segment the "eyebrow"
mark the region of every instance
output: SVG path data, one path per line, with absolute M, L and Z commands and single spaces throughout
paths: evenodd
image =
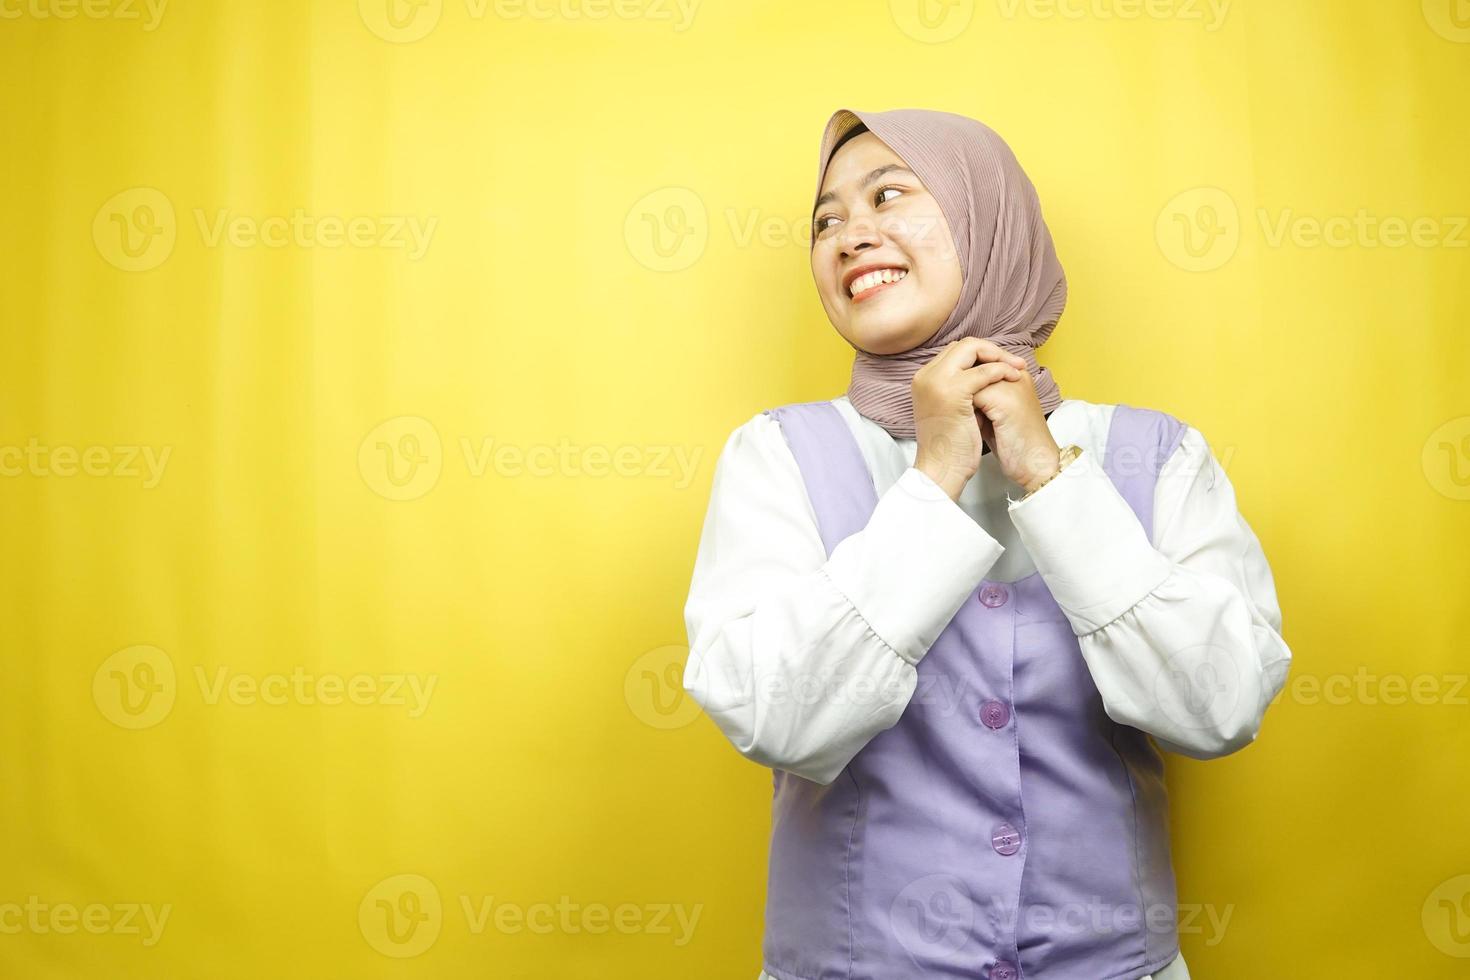
M 873 170 L 863 177 L 860 186 L 865 188 L 873 183 L 885 174 L 894 171 L 901 171 L 910 175 L 917 177 L 910 169 L 903 165 L 894 163 L 882 166 Z M 813 210 L 813 218 L 816 211 L 825 204 L 836 200 L 836 191 L 828 191 L 820 196 L 815 202 Z

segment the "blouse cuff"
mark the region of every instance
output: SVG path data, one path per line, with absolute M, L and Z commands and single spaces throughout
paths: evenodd
M 916 665 L 978 586 L 1005 548 L 963 511 L 929 476 L 911 465 L 880 499 L 863 531 L 837 544 L 826 567 L 829 577 L 877 635 L 907 662 Z
M 1167 579 L 1173 564 L 1152 546 L 1137 516 L 1100 465 L 1096 453 L 1085 451 L 1027 499 L 1009 501 L 1008 513 L 1036 566 L 1078 637 L 1099 630 L 1132 608 Z

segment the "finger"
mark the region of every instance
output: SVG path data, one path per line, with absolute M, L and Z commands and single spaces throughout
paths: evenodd
M 1006 361 L 1024 367 L 1024 360 L 1005 351 L 992 341 L 985 338 L 965 337 L 950 343 L 941 353 L 946 362 L 954 364 L 961 369 L 973 366 L 978 362 Z
M 981 434 L 982 440 L 992 452 L 995 452 L 994 433 L 994 429 L 993 424 L 990 419 L 977 409 L 976 412 Z
M 939 355 L 953 361 L 958 361 L 961 368 L 968 368 L 979 362 L 992 362 L 999 361 L 1009 363 L 1019 368 L 1027 368 L 1027 361 L 1022 357 L 1007 351 L 991 340 L 984 338 L 967 337 L 953 342 Z
M 983 388 L 998 381 L 1019 381 L 1023 375 L 1022 371 L 1005 362 L 986 362 L 973 367 L 966 368 L 958 372 L 958 379 L 966 393 L 972 396 Z

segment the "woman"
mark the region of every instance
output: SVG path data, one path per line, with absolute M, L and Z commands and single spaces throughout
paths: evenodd
M 1161 749 L 1203 760 L 1252 743 L 1291 663 L 1268 564 L 1201 432 L 1163 412 L 1066 398 L 1034 356 L 1063 311 L 1067 287 L 1033 187 L 1007 146 L 989 127 L 960 115 L 922 110 L 836 112 L 823 135 L 811 252 L 812 275 L 831 323 L 856 351 L 846 395 L 762 411 L 733 431 L 719 459 L 685 613 L 691 649 L 683 684 L 741 753 L 775 771 L 763 976 L 779 980 L 915 977 L 1066 980 L 1188 980 L 1180 950 Z

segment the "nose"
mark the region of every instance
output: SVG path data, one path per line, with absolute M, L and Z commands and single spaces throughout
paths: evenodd
M 875 223 L 869 216 L 852 216 L 843 226 L 840 232 L 839 249 L 843 255 L 851 255 L 865 249 L 873 249 L 881 245 L 882 240 Z

